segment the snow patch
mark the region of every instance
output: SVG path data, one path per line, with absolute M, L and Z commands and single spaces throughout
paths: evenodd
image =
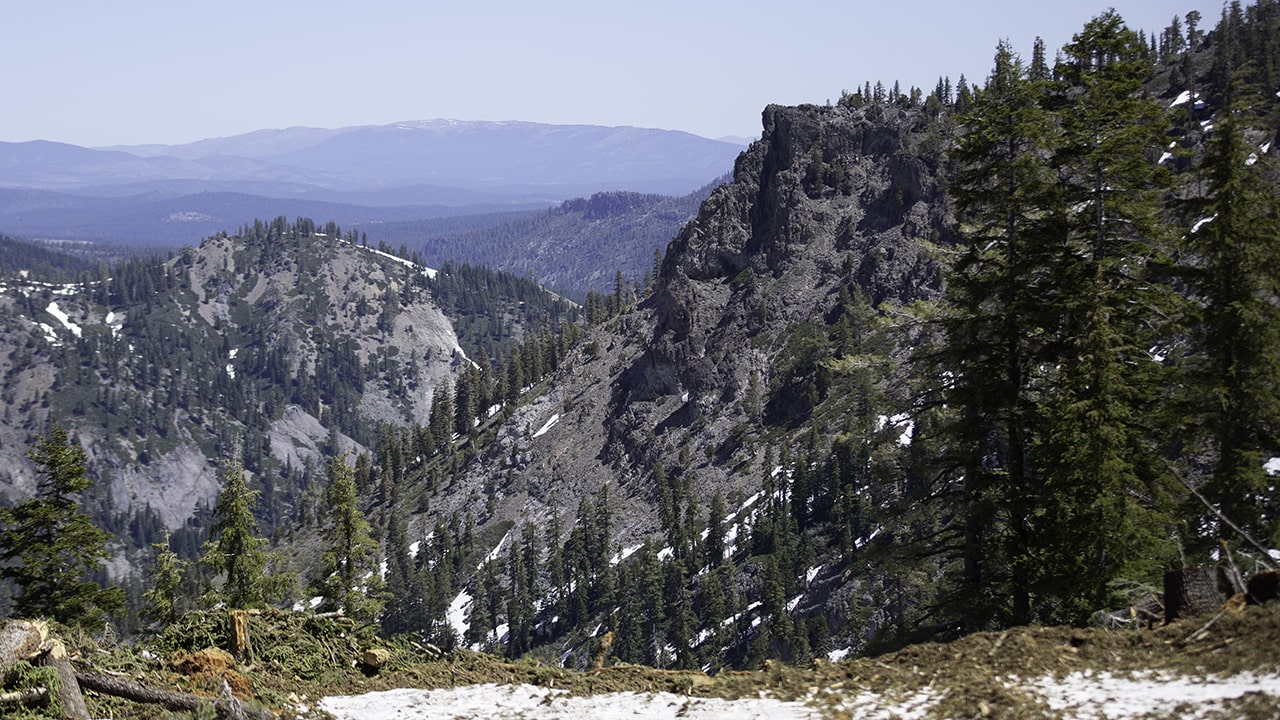
M 1193 233 L 1197 232 L 1206 224 L 1213 221 L 1217 218 L 1216 212 L 1214 215 L 1209 217 L 1198 220 L 1192 227 L 1191 232 Z
M 619 553 L 615 554 L 611 560 L 611 565 L 617 565 L 632 555 L 637 551 L 643 547 L 643 544 L 638 544 L 624 549 Z
M 1266 474 L 1273 476 L 1280 475 L 1280 457 L 1272 457 L 1264 464 L 1263 468 Z
M 82 337 L 82 329 L 74 323 L 70 322 L 69 316 L 60 309 L 57 302 L 51 302 L 45 310 L 54 317 L 77 338 Z
M 888 427 L 901 427 L 902 431 L 897 441 L 900 446 L 909 446 L 912 442 L 914 427 L 914 423 L 908 414 L 897 414 L 892 416 L 879 415 L 877 418 L 877 425 L 876 430 L 881 431 Z
M 449 626 L 453 629 L 458 638 L 464 637 L 470 628 L 470 624 L 467 620 L 467 615 L 472 603 L 472 597 L 464 591 L 458 594 L 451 603 L 447 611 L 446 615 Z
M 409 720 L 479 718 L 522 718 L 528 720 L 564 719 L 569 720 L 663 720 L 681 718 L 696 720 L 731 717 L 737 720 L 781 720 L 818 718 L 817 712 L 801 703 L 762 698 L 732 700 L 682 696 L 669 693 L 644 693 L 626 692 L 576 697 L 563 690 L 525 685 L 484 684 L 434 690 L 402 689 L 369 693 L 358 696 L 323 697 L 318 706 L 339 720 Z
M 532 435 L 532 438 L 537 438 L 543 435 L 547 432 L 559 421 L 561 416 L 558 414 L 554 414 L 541 428 Z
M 1061 679 L 1043 678 L 1033 685 L 1052 710 L 1066 713 L 1063 717 L 1088 718 L 1129 718 L 1177 715 L 1178 708 L 1195 707 L 1197 717 L 1207 716 L 1213 705 L 1251 693 L 1263 693 L 1280 697 L 1280 676 L 1261 676 L 1245 673 L 1231 677 L 1190 677 L 1156 673 L 1140 673 L 1131 677 L 1117 677 L 1108 672 L 1081 671 L 1072 673 Z
M 1157 163 L 1158 164 L 1163 164 L 1174 157 L 1172 153 L 1165 151 L 1161 156 Z
M 1183 90 L 1169 106 L 1171 108 L 1179 106 L 1188 103 L 1193 97 L 1193 93 L 1189 90 Z
M 62 344 L 56 333 L 52 327 L 45 323 L 38 323 L 38 325 L 43 331 L 45 335 L 45 339 L 53 346 L 58 347 L 62 345 Z
M 827 653 L 828 660 L 831 662 L 839 662 L 851 654 L 852 648 L 848 647 L 845 648 L 831 651 Z

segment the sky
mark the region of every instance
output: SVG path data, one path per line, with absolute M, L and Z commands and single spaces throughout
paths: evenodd
M 1029 59 L 1034 38 L 1042 35 L 1051 55 L 1090 19 L 1113 6 L 1132 28 L 1158 32 L 1176 15 L 1199 9 L 1205 30 L 1216 24 L 1222 6 L 1201 0 L 1106 0 L 1065 3 L 1021 0 L 876 0 L 629 0 L 469 0 L 223 0 L 195 3 L 166 0 L 16 0 L 0 11 L 6 30 L 0 53 L 0 141 L 49 140 L 93 147 L 150 143 L 175 144 L 269 128 L 300 126 L 331 128 L 441 118 L 646 127 L 685 131 L 707 137 L 759 137 L 761 112 L 767 104 L 832 103 L 867 81 L 932 90 L 941 75 L 981 82 L 990 69 L 996 43 L 1004 38 Z

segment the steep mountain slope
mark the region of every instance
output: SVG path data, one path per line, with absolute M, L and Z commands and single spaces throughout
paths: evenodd
M 769 542 L 765 526 L 780 508 L 776 464 L 792 465 L 777 455 L 802 446 L 800 434 L 837 436 L 857 429 L 880 466 L 908 465 L 910 450 L 905 389 L 880 380 L 916 338 L 895 333 L 892 317 L 916 300 L 936 297 L 939 287 L 933 242 L 945 242 L 953 221 L 939 181 L 945 158 L 923 150 L 946 128 L 917 109 L 880 106 L 864 107 L 768 107 L 763 138 L 738 159 L 733 181 L 714 191 L 697 216 L 670 245 L 654 294 L 642 304 L 595 328 L 563 364 L 545 394 L 517 410 L 476 463 L 466 468 L 454 487 L 431 498 L 432 513 L 417 519 L 423 528 L 474 511 L 480 530 L 505 527 L 509 544 L 529 541 L 517 524 L 528 521 L 566 534 L 543 538 L 553 553 L 568 552 L 575 536 L 591 537 L 595 515 L 607 514 L 608 539 L 594 551 L 590 575 L 548 580 L 544 609 L 582 592 L 586 609 L 631 591 L 628 563 L 616 564 L 650 538 L 658 543 L 647 552 L 684 559 L 700 604 L 714 568 L 723 564 L 741 611 L 760 599 L 766 571 L 752 545 Z M 821 551 L 804 590 L 791 577 L 788 595 L 833 626 L 824 643 L 845 643 L 888 620 L 873 577 L 841 578 L 847 559 Z M 589 618 L 539 622 L 531 632 L 542 641 L 575 642 L 558 634 Z M 707 644 L 697 652 L 712 663 L 731 662 L 747 650 L 726 639 L 726 649 Z M 717 522 L 723 549 L 710 554 L 704 543 Z M 668 660 L 634 648 L 629 659 L 662 663 Z M 874 355 L 876 368 L 861 371 L 851 364 Z M 873 523 L 862 523 L 860 543 L 869 541 Z M 764 614 L 758 610 L 740 616 L 746 624 Z M 484 512 L 476 507 L 476 497 L 488 498 Z M 466 593 L 482 592 L 477 578 Z

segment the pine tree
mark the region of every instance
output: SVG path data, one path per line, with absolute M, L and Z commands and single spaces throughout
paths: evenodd
M 971 628 L 1011 616 L 1017 622 L 1029 621 L 1031 561 L 1028 520 L 1034 509 L 1028 506 L 1027 489 L 1035 480 L 1026 462 L 1034 435 L 1032 397 L 1043 378 L 1034 377 L 1034 368 L 1042 366 L 1047 309 L 1042 306 L 1055 244 L 1062 232 L 1062 213 L 1049 157 L 1058 140 L 1057 122 L 1045 105 L 1045 84 L 1031 76 L 1007 43 L 999 44 L 991 77 L 962 119 L 965 129 L 956 152 L 958 171 L 953 191 L 960 217 L 961 254 L 950 270 L 948 289 L 953 314 L 948 323 L 945 361 L 952 376 L 947 403 L 959 410 L 953 417 L 955 462 L 962 471 L 963 565 L 961 584 L 964 599 L 956 603 Z M 1011 598 L 1013 607 L 1000 610 L 996 598 Z M 997 517 L 1006 519 L 1004 528 L 994 526 Z
M 1199 489 L 1220 513 L 1256 539 L 1275 542 L 1280 536 L 1277 504 L 1263 470 L 1264 452 L 1274 450 L 1280 423 L 1280 312 L 1273 301 L 1280 292 L 1280 205 L 1274 186 L 1263 174 L 1271 159 L 1245 142 L 1243 108 L 1248 104 L 1235 87 L 1228 89 L 1228 103 L 1219 114 L 1204 163 L 1208 194 L 1200 203 L 1196 227 L 1186 235 L 1194 264 L 1186 275 L 1201 306 L 1193 332 L 1196 349 L 1192 362 L 1190 386 L 1197 389 L 1195 427 L 1202 428 L 1215 459 L 1209 476 Z M 1200 528 L 1212 528 L 1213 539 L 1237 539 L 1235 531 L 1215 514 L 1196 504 L 1191 536 L 1204 551 L 1213 546 L 1209 537 L 1198 537 Z
M 13 613 L 18 616 L 48 618 L 87 628 L 101 629 L 105 618 L 119 613 L 124 606 L 125 594 L 120 587 L 104 588 L 87 578 L 100 570 L 109 556 L 106 546 L 110 534 L 93 525 L 88 515 L 80 511 L 77 498 L 93 484 L 85 474 L 86 457 L 82 448 L 71 440 L 64 429 L 55 424 L 47 436 L 28 452 L 38 475 L 36 495 L 12 508 L 0 508 L 0 577 L 17 585 L 20 594 L 13 600 Z
M 238 462 L 227 460 L 222 463 L 221 474 L 222 487 L 212 514 L 214 522 L 210 529 L 210 539 L 205 545 L 201 563 L 224 577 L 224 583 L 214 596 L 234 608 L 254 608 L 266 605 L 269 585 L 266 578 L 268 556 L 265 539 L 259 536 L 252 508 L 256 492 L 249 489 L 245 479 L 243 467 Z
M 1166 119 L 1159 104 L 1137 94 L 1147 70 L 1135 35 L 1113 11 L 1092 20 L 1064 49 L 1065 61 L 1059 66 L 1062 138 L 1052 161 L 1064 182 L 1063 208 L 1069 211 L 1065 241 L 1053 270 L 1055 282 L 1048 296 L 1058 324 L 1053 333 L 1059 359 L 1042 410 L 1046 425 L 1038 450 L 1045 477 L 1035 535 L 1042 548 L 1040 587 L 1045 602 L 1043 619 L 1080 622 L 1107 604 L 1109 581 L 1134 572 L 1141 581 L 1161 564 L 1170 548 L 1161 536 L 1168 480 L 1144 422 L 1153 410 L 1162 371 L 1149 352 L 1158 337 L 1156 323 L 1173 294 L 1159 274 L 1164 264 L 1159 194 L 1167 184 L 1163 168 L 1150 159 L 1161 148 Z
M 379 613 L 381 603 L 374 599 L 377 595 L 379 582 L 377 557 L 378 543 L 372 538 L 370 524 L 358 505 L 353 468 L 346 463 L 345 455 L 331 458 L 328 467 L 330 483 L 328 495 L 331 526 L 328 532 L 328 547 L 322 555 L 320 590 L 329 604 L 360 620 L 371 620 Z
M 167 625 L 175 621 L 181 614 L 183 600 L 179 593 L 188 563 L 170 549 L 169 544 L 166 542 L 152 545 L 155 555 L 148 574 L 148 586 L 143 595 L 145 606 L 143 614 L 146 619 L 152 622 Z

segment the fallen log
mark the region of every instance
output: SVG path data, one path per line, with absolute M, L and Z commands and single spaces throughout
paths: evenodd
M 49 640 L 47 625 L 42 622 L 13 619 L 6 622 L 0 628 L 0 677 L 2 677 L 17 663 L 34 659 Z
M 215 698 L 153 688 L 131 681 L 96 673 L 83 672 L 76 675 L 79 685 L 84 689 L 145 704 L 156 704 L 168 710 L 183 712 L 196 712 L 201 706 L 213 705 L 219 720 L 273 720 L 277 717 L 272 712 L 249 707 L 231 694 L 230 687 L 224 681 L 222 693 Z

